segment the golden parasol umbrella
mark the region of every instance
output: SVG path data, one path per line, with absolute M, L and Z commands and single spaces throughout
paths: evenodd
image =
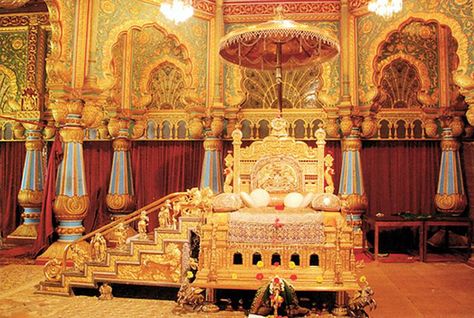
M 226 60 L 237 65 L 249 68 L 267 70 L 275 69 L 279 112 L 280 116 L 282 112 L 282 69 L 292 69 L 315 63 L 322 63 L 331 59 L 339 53 L 340 49 L 337 39 L 327 32 L 311 26 L 284 19 L 282 6 L 278 6 L 275 11 L 276 15 L 274 19 L 267 22 L 232 31 L 222 38 L 219 44 L 219 54 Z

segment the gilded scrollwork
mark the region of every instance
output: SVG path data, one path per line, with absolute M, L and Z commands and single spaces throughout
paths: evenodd
M 68 220 L 68 219 L 77 220 L 78 218 L 82 218 L 86 215 L 89 204 L 89 195 L 77 196 L 68 196 L 61 194 L 56 197 L 53 207 L 56 215 L 61 219 Z
M 43 272 L 47 281 L 50 281 L 55 282 L 60 280 L 61 279 L 62 271 L 62 261 L 56 258 L 53 258 L 46 263 L 43 269 Z
M 73 267 L 74 271 L 78 271 L 80 272 L 84 271 L 84 269 L 85 265 L 89 258 L 89 254 L 85 251 L 79 246 L 79 245 L 76 244 L 72 245 L 70 249 L 71 255 L 71 259 L 73 263 Z

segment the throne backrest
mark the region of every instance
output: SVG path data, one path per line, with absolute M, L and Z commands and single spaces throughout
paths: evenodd
M 305 142 L 297 141 L 293 138 L 288 136 L 287 129 L 287 122 L 281 118 L 275 118 L 271 124 L 272 130 L 269 136 L 260 141 L 255 141 L 247 147 L 241 148 L 242 131 L 236 129 L 233 133 L 233 168 L 234 172 L 233 193 L 250 192 L 257 188 L 263 188 L 270 193 L 309 192 L 324 193 L 324 162 L 325 132 L 321 128 L 316 132 L 317 142 L 317 147 L 310 147 Z

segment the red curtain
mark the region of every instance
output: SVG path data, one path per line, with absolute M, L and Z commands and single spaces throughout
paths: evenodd
M 434 196 L 436 189 L 441 153 L 439 141 L 389 141 L 363 141 L 363 148 L 361 154 L 365 188 L 369 199 L 369 214 L 374 214 L 380 211 L 386 214 L 393 214 L 404 211 L 416 213 L 430 213 L 434 211 Z M 134 141 L 131 156 L 137 202 L 137 207 L 141 207 L 170 193 L 185 190 L 199 185 L 204 153 L 202 142 L 192 141 Z M 111 141 L 105 142 L 84 142 L 84 157 L 87 187 L 91 201 L 89 212 L 84 222 L 87 232 L 107 223 L 110 219 L 105 202 L 109 182 L 113 151 Z M 20 210 L 17 204 L 17 196 L 20 186 L 25 154 L 24 142 L 0 142 L 0 205 L 1 209 L 0 228 L 4 237 L 18 227 Z M 326 152 L 334 156 L 335 182 L 336 194 L 339 182 L 342 159 L 340 141 L 327 141 Z M 224 142 L 223 157 L 232 146 L 230 142 Z M 149 226 L 155 226 L 156 220 Z
M 200 178 L 204 154 L 204 150 L 202 142 L 192 141 L 179 141 L 175 142 L 159 141 L 139 141 L 133 143 L 132 154 L 132 169 L 134 173 L 135 180 L 135 190 L 137 203 L 137 207 L 142 207 L 168 194 L 180 191 L 184 191 L 193 187 L 198 187 Z M 157 220 L 153 217 L 150 221 L 150 228 L 157 227 Z
M 90 204 L 88 212 L 83 222 L 86 232 L 86 234 L 110 222 L 110 218 L 105 201 L 108 189 L 112 164 L 113 154 L 112 141 L 99 142 L 85 142 L 83 146 L 86 182 L 86 186 L 90 200 Z
M 406 212 L 428 214 L 435 212 L 434 197 L 436 190 L 441 154 L 440 141 L 363 141 L 363 148 L 361 152 L 361 157 L 365 188 L 369 199 L 368 215 L 374 215 L 380 211 L 386 215 L 391 215 L 401 212 Z
M 17 203 L 17 196 L 20 189 L 23 168 L 25 159 L 26 151 L 24 142 L 0 142 L 0 209 L 1 214 L 0 221 L 0 230 L 3 237 L 5 237 L 16 229 L 20 222 L 21 207 Z

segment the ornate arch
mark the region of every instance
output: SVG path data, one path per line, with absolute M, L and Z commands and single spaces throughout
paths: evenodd
M 147 27 L 154 27 L 159 31 L 163 33 L 165 37 L 168 37 L 172 39 L 177 43 L 182 46 L 186 54 L 186 56 L 191 62 L 196 60 L 192 50 L 187 50 L 191 46 L 184 40 L 179 38 L 175 34 L 168 32 L 167 26 L 165 26 L 161 21 L 155 21 L 151 23 L 149 20 L 130 20 L 112 29 L 109 33 L 109 35 L 102 48 L 103 53 L 102 66 L 102 71 L 106 78 L 99 80 L 101 88 L 106 89 L 110 89 L 114 84 L 114 77 L 111 63 L 112 59 L 112 48 L 119 38 L 120 33 L 124 32 L 128 32 L 133 29 L 141 30 Z M 196 79 L 193 79 L 192 87 L 197 87 Z
M 459 64 L 458 69 L 463 75 L 467 73 L 469 64 L 474 62 L 470 58 L 468 52 L 468 40 L 467 35 L 463 32 L 461 27 L 456 20 L 438 12 L 416 12 L 408 11 L 406 14 L 390 23 L 385 24 L 387 25 L 371 43 L 369 50 L 369 54 L 365 62 L 365 66 L 368 71 L 368 74 L 374 74 L 374 62 L 377 57 L 379 46 L 394 32 L 401 29 L 406 24 L 414 20 L 418 20 L 428 22 L 437 22 L 441 25 L 447 26 L 451 31 L 452 36 L 458 41 L 458 48 L 457 53 L 459 57 Z M 377 88 L 370 85 L 372 83 L 367 83 L 369 87 L 368 92 L 364 94 L 367 97 L 361 102 L 370 102 L 377 94 Z M 398 25 L 399 27 L 395 30 L 393 29 L 393 25 Z
M 414 67 L 418 73 L 421 85 L 421 89 L 417 94 L 417 100 L 426 105 L 432 105 L 438 102 L 439 98 L 436 93 L 431 95 L 428 93 L 430 86 L 428 71 L 425 64 L 421 61 L 417 59 L 413 56 L 400 52 L 383 60 L 375 66 L 374 80 L 378 89 L 377 94 L 377 103 L 374 104 L 376 108 L 380 107 L 383 102 L 379 98 L 382 96 L 386 97 L 385 93 L 382 87 L 382 82 L 385 69 L 390 66 L 393 62 L 400 59 L 405 61 Z M 372 110 L 376 111 L 379 109 L 374 109 Z

